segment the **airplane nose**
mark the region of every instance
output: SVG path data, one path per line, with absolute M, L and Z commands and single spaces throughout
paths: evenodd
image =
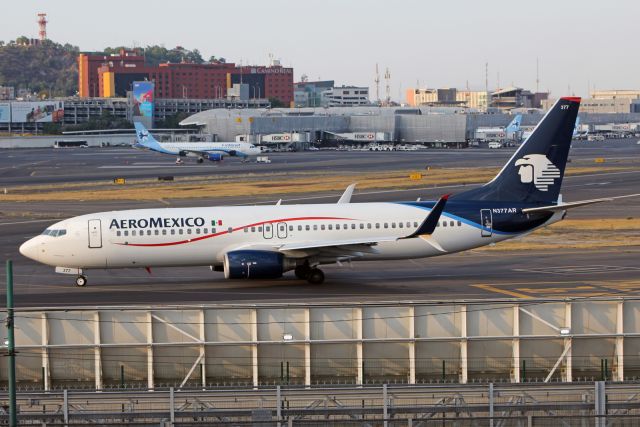
M 30 239 L 24 243 L 20 246 L 19 251 L 22 255 L 33 260 L 37 260 L 37 245 L 35 241 L 34 243 L 34 239 Z

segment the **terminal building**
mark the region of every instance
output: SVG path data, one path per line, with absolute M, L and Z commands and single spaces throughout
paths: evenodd
M 118 55 L 90 54 L 80 54 L 78 58 L 79 82 L 79 97 L 84 98 L 94 98 L 125 97 L 133 82 L 146 80 L 155 82 L 157 98 L 178 99 L 219 99 L 227 97 L 227 92 L 235 84 L 248 84 L 250 98 L 276 99 L 288 106 L 293 104 L 293 69 L 281 66 L 277 60 L 268 66 L 237 66 L 232 63 L 217 62 L 200 64 L 190 63 L 166 63 L 155 66 L 147 65 L 143 56 L 134 51 L 121 50 Z

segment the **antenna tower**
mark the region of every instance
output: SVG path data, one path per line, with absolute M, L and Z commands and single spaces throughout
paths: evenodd
M 539 60 L 537 56 L 536 61 L 536 93 L 540 92 L 539 91 Z
M 487 93 L 489 92 L 488 87 L 488 67 L 488 62 L 486 62 L 485 65 L 485 90 Z
M 376 68 L 375 74 L 374 81 L 376 85 L 376 99 L 379 104 L 380 102 L 379 89 L 380 79 L 378 65 L 376 62 L 376 65 L 375 70 Z
M 43 41 L 47 39 L 47 35 L 46 28 L 48 22 L 46 18 L 47 14 L 45 13 L 38 13 L 37 16 L 38 16 L 39 34 L 39 41 Z
M 391 75 L 389 70 L 387 66 L 384 77 L 386 84 L 386 101 L 387 105 L 389 105 L 391 100 L 390 89 L 390 81 Z

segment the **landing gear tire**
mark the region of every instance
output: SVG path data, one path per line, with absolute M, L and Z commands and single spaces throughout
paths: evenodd
M 312 268 L 309 272 L 306 278 L 309 283 L 312 284 L 321 284 L 323 283 L 325 278 L 324 274 L 321 269 L 316 268 Z
M 204 162 L 204 159 L 202 158 L 198 158 L 197 163 L 201 163 L 200 164 Z
M 76 278 L 76 286 L 80 287 L 84 287 L 87 283 L 87 279 L 86 276 L 82 275 L 81 275 Z
M 295 268 L 295 275 L 298 279 L 305 280 L 307 279 L 309 275 L 310 269 L 307 265 L 300 265 Z

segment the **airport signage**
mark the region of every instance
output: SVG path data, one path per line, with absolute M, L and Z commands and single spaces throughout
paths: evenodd
M 142 81 L 138 82 L 133 82 L 133 117 L 144 117 L 151 118 L 153 117 L 154 103 L 154 83 L 147 81 Z
M 11 103 L 6 102 L 8 103 L 0 103 L 0 123 L 9 123 L 11 120 Z
M 110 224 L 109 229 L 135 229 L 158 228 L 173 228 L 196 227 L 200 227 L 204 226 L 206 222 L 204 218 L 200 217 L 174 218 L 166 218 L 157 217 L 153 218 L 129 219 L 112 219 Z
M 8 122 L 6 115 L 8 110 L 10 113 L 10 121 L 13 123 L 26 123 L 61 122 L 64 116 L 64 101 L 39 101 L 37 102 L 11 102 L 8 108 L 4 104 L 0 104 L 0 122 Z
M 292 69 L 290 68 L 274 67 L 254 67 L 256 68 L 251 68 L 251 74 L 292 74 Z
M 287 143 L 292 141 L 292 137 L 290 133 L 287 133 L 283 134 L 273 134 L 265 135 L 261 138 L 262 142 L 269 143 Z

